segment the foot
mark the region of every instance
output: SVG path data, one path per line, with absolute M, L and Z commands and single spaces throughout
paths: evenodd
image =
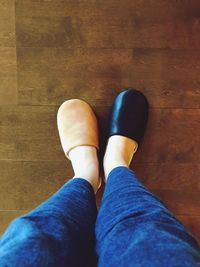
M 72 99 L 64 102 L 60 107 L 58 111 L 57 118 L 57 122 L 60 139 L 65 155 L 69 158 L 68 155 L 71 149 L 75 148 L 75 147 L 84 145 L 97 147 L 95 148 L 99 149 L 98 138 L 98 125 L 96 117 L 92 109 L 89 104 L 84 101 L 80 99 Z
M 65 154 L 67 158 L 71 160 L 72 166 L 74 170 L 75 178 L 79 177 L 84 179 L 88 181 L 92 186 L 95 193 L 96 193 L 100 185 L 99 172 L 99 165 L 97 155 L 97 151 L 99 147 L 98 140 L 98 125 L 96 117 L 92 109 L 85 101 L 78 99 L 72 99 L 64 102 L 59 108 L 57 117 L 58 129 L 62 147 Z
M 99 164 L 97 154 L 97 150 L 95 147 L 89 146 L 79 146 L 74 148 L 69 152 L 69 156 L 74 172 L 74 177 L 72 178 L 82 178 L 86 180 L 91 184 L 93 188 L 95 193 L 97 192 L 100 186 L 101 182 L 99 176 Z
M 131 161 L 133 156 L 137 149 L 139 144 L 143 138 L 147 122 L 148 116 L 148 102 L 146 98 L 142 93 L 137 90 L 133 89 L 126 89 L 117 95 L 114 101 L 111 112 L 111 116 L 109 128 L 109 136 L 106 150 L 104 158 L 104 164 L 105 178 L 107 179 L 108 175 L 112 169 L 116 167 L 121 166 L 129 167 Z
M 108 140 L 103 162 L 105 178 L 107 181 L 107 178 L 112 169 L 113 169 L 120 166 L 129 167 L 130 164 L 132 160 L 133 156 L 136 151 L 138 146 L 137 142 L 127 137 L 118 135 L 112 135 Z

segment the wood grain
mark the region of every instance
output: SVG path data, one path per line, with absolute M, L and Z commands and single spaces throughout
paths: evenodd
M 113 97 L 124 87 L 134 87 L 144 92 L 149 100 L 152 107 L 161 108 L 200 108 L 200 81 L 199 77 L 200 61 L 200 55 L 199 51 L 178 50 L 164 49 L 76 49 L 44 48 L 17 48 L 18 68 L 19 103 L 25 105 L 56 105 L 61 103 L 63 99 L 74 98 L 82 98 L 94 105 L 111 105 Z
M 56 111 L 55 107 L 19 107 L 14 107 L 0 108 L 1 118 L 2 122 L 0 126 L 0 137 L 1 147 L 0 149 L 1 159 L 34 160 L 32 161 L 51 160 L 51 159 L 58 160 L 64 160 L 64 155 L 62 152 L 58 135 L 56 123 Z
M 0 47 L 14 47 L 16 46 L 15 29 L 15 5 L 14 0 L 1 0 L 0 3 Z
M 200 111 L 199 109 L 151 109 L 150 112 L 149 120 L 145 137 L 141 146 L 135 158 L 136 162 L 158 162 L 156 163 L 168 162 L 175 163 L 173 162 L 186 163 L 199 163 L 200 158 L 199 156 L 200 140 L 199 135 L 200 127 L 200 123 L 199 119 Z
M 29 107 L 23 106 L 18 107 L 0 108 L 0 119 L 2 122 L 0 126 L 0 143 L 1 141 L 0 151 L 1 159 L 18 160 L 31 160 L 35 161 L 46 160 L 51 160 L 62 161 L 64 157 L 60 144 L 56 123 L 56 117 L 57 107 L 43 106 L 31 106 Z M 199 163 L 200 133 L 199 121 L 200 109 L 151 109 L 150 114 L 149 123 L 145 138 L 135 158 L 135 162 L 163 163 L 161 162 L 195 163 Z M 100 118 L 99 125 L 104 123 L 101 118 L 107 108 L 96 108 L 96 112 Z
M 199 48 L 199 6 L 198 0 L 191 3 L 187 1 L 144 1 L 117 1 L 113 0 L 109 1 L 50 1 L 26 1 L 17 0 L 16 4 L 17 26 L 16 24 L 17 34 L 17 45 L 21 47 L 34 46 L 48 46 L 80 47 L 111 48 L 131 48 L 136 47 L 167 48 Z
M 0 86 L 0 105 L 16 105 L 17 103 L 17 75 L 16 70 L 17 72 L 16 59 L 16 49 L 13 47 L 0 47 L 0 60 L 1 64 L 0 73 L 0 77 L 1 81 Z
M 161 199 L 174 214 L 181 215 L 187 215 L 194 216 L 200 214 L 200 197 L 199 199 L 200 192 L 199 188 L 200 178 L 200 165 L 191 163 L 167 163 L 169 162 L 159 164 L 155 163 L 136 163 L 134 158 L 131 166 L 139 180 L 152 192 Z
M 26 161 L 0 161 L 1 176 L 0 181 L 1 185 L 0 190 L 0 210 L 28 210 L 33 208 L 49 197 L 55 192 L 68 180 L 73 176 L 71 165 L 68 160 L 62 161 L 42 161 L 38 162 Z M 166 163 L 158 165 L 158 164 L 143 163 L 139 164 L 134 163 L 133 168 L 144 185 L 161 198 L 175 214 L 200 215 L 200 202 L 199 198 L 200 190 L 198 186 L 200 181 L 199 172 L 200 168 L 200 164 L 186 164 L 178 163 L 174 164 Z M 99 205 L 102 193 L 100 192 L 98 202 Z
M 21 161 L 0 161 L 0 167 L 1 171 L 0 184 L 1 184 L 0 191 L 0 210 L 28 210 L 32 209 L 48 198 L 56 192 L 68 179 L 72 177 L 73 173 L 69 161 L 60 162 L 52 161 L 37 162 Z

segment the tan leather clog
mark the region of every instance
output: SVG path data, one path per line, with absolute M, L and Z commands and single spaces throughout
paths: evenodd
M 60 107 L 58 111 L 57 118 L 57 123 L 62 147 L 67 158 L 69 158 L 69 154 L 70 150 L 78 146 L 93 146 L 99 149 L 98 133 L 98 129 L 97 120 L 95 115 L 92 109 L 89 104 L 82 100 L 78 99 L 72 99 L 64 102 Z

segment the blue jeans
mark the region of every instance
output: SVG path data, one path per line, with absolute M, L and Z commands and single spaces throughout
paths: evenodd
M 110 172 L 103 197 L 101 206 L 97 216 L 97 211 L 93 189 L 87 181 L 81 178 L 73 179 L 65 184 L 58 192 L 31 212 L 14 220 L 0 239 L 0 267 L 49 266 L 60 267 L 64 266 L 75 267 L 79 266 L 84 267 L 96 266 L 117 267 L 158 267 L 183 267 L 200 266 L 200 250 L 194 238 L 182 224 L 175 218 L 161 201 L 144 187 L 132 171 L 125 167 L 117 167 Z

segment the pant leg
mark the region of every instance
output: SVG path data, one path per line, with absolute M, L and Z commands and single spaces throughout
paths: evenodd
M 96 251 L 98 258 L 98 266 L 101 267 L 130 267 L 176 267 L 187 267 L 200 266 L 200 251 L 197 243 L 194 238 L 179 221 L 175 218 L 161 201 L 144 187 L 138 180 L 133 171 L 125 167 L 117 167 L 110 172 L 97 218 L 96 225 Z
M 93 266 L 94 262 L 95 223 L 97 211 L 94 192 L 89 182 L 81 178 L 76 178 L 67 183 L 57 192 L 53 196 L 29 213 L 14 220 L 0 239 L 0 267 L 23 267 L 31 266 L 44 267 L 49 266 L 60 267 L 64 266 L 75 267 L 79 266 L 84 267 Z

